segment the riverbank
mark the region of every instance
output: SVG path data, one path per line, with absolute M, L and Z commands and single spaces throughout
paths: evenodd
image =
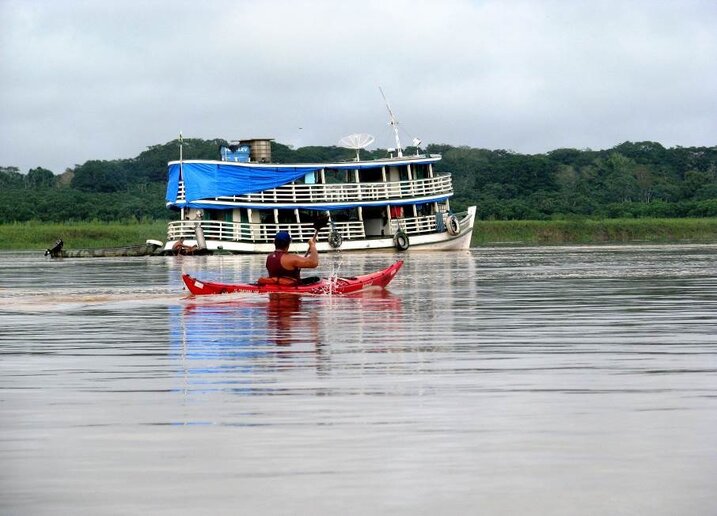
M 32 222 L 5 224 L 0 224 L 0 250 L 44 250 L 53 246 L 57 239 L 62 239 L 66 249 L 113 247 L 126 246 L 144 243 L 148 239 L 166 241 L 167 221 L 144 222 L 127 223 L 117 222 L 113 223 L 89 222 L 55 223 Z
M 604 219 L 600 220 L 582 219 L 539 221 L 532 220 L 522 221 L 476 221 L 472 242 L 472 246 L 511 245 L 553 245 L 570 244 L 574 245 L 618 243 L 675 243 L 680 242 L 717 243 L 717 218 L 688 218 L 670 219 L 646 218 L 644 219 Z
M 596 220 L 584 219 L 541 221 L 476 221 L 472 242 L 472 246 L 517 245 L 539 245 L 629 243 L 671 243 L 676 242 L 717 243 L 717 218 L 652 219 L 612 219 Z M 36 222 L 0 224 L 0 250 L 42 250 L 51 247 L 58 238 L 62 238 L 67 249 L 125 246 L 142 243 L 149 239 L 166 241 L 166 220 L 143 223 L 120 223 L 78 222 L 61 224 Z

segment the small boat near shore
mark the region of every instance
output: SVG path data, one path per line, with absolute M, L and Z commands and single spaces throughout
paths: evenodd
M 126 257 L 149 256 L 158 256 L 164 254 L 162 242 L 155 240 L 148 240 L 142 244 L 102 248 L 90 248 L 68 249 L 64 249 L 64 243 L 60 238 L 52 248 L 47 248 L 44 255 L 53 258 L 85 258 L 108 257 Z
M 363 275 L 351 277 L 323 278 L 307 278 L 302 281 L 297 281 L 290 278 L 260 278 L 256 283 L 246 284 L 230 284 L 204 281 L 193 277 L 188 274 L 183 274 L 182 278 L 186 286 L 192 295 L 210 295 L 232 293 L 287 294 L 335 295 L 348 294 L 372 288 L 385 288 L 395 276 L 403 265 L 403 261 L 399 260 L 383 270 Z

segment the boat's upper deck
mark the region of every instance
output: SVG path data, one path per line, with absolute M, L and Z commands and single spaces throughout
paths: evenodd
M 213 206 L 222 205 L 226 207 L 237 206 L 293 207 L 322 205 L 327 209 L 351 205 L 391 203 L 432 202 L 452 196 L 451 175 L 434 175 L 433 164 L 441 159 L 440 155 L 415 155 L 360 161 L 347 161 L 328 163 L 277 164 L 273 163 L 202 160 L 172 161 L 169 165 L 169 178 L 167 188 L 168 205 L 197 206 L 210 202 Z

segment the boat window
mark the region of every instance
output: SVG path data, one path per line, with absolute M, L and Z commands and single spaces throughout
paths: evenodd
M 217 221 L 232 222 L 232 209 L 214 209 L 210 210 L 205 208 L 202 218 L 205 220 Z
M 331 212 L 331 218 L 333 221 L 340 222 L 356 221 L 360 220 L 359 217 L 358 208 L 349 208 L 351 209 L 335 210 Z
M 325 171 L 325 178 L 327 184 L 333 184 L 353 182 L 352 178 L 353 170 L 343 170 L 331 169 L 327 168 Z
M 432 214 L 432 203 L 427 203 L 423 204 L 417 204 L 416 207 L 416 211 L 419 216 L 427 216 Z
M 317 210 L 311 210 L 299 209 L 299 216 L 301 223 L 311 223 L 319 218 L 323 214 L 325 214 L 325 212 Z
M 371 168 L 369 169 L 361 169 L 359 172 L 359 176 L 360 182 L 383 182 L 382 170 L 379 168 Z
M 413 179 L 425 179 L 429 177 L 428 170 L 428 166 L 421 164 L 417 164 L 412 166 Z
M 278 223 L 296 223 L 296 217 L 294 209 L 278 209 Z
M 388 220 L 388 212 L 386 206 L 367 206 L 363 208 L 363 216 L 364 220 L 373 219 L 382 219 L 384 225 Z

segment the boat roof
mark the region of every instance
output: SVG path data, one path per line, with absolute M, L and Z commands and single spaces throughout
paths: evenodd
M 383 158 L 371 160 L 331 162 L 321 163 L 270 163 L 248 162 L 239 162 L 215 160 L 177 160 L 168 162 L 168 165 L 184 163 L 215 163 L 225 165 L 232 165 L 244 167 L 267 168 L 340 168 L 344 169 L 351 168 L 376 168 L 384 166 L 396 166 L 420 163 L 434 163 L 441 160 L 442 156 L 437 154 L 419 155 Z

